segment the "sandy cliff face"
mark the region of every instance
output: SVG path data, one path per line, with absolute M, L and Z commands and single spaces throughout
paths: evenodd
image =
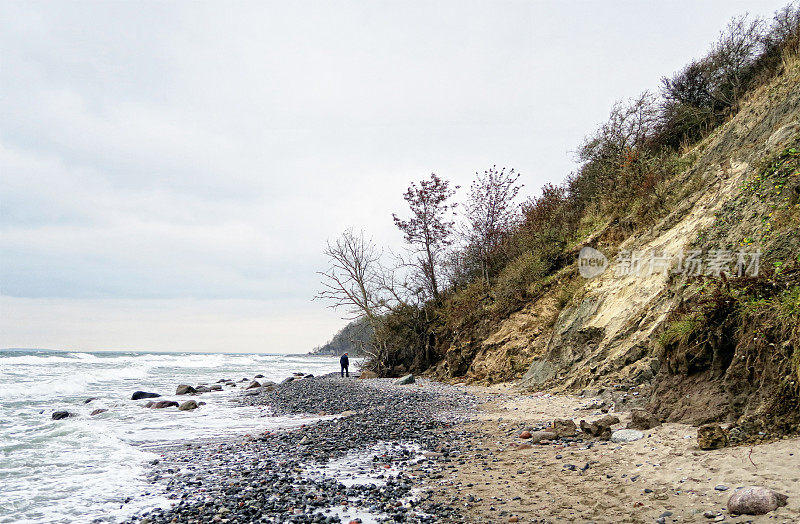
M 528 369 L 520 383 L 530 388 L 576 389 L 592 385 L 643 384 L 643 398 L 650 399 L 651 407 L 668 418 L 700 422 L 734 417 L 759 409 L 759 398 L 741 399 L 752 394 L 752 388 L 734 387 L 737 380 L 727 375 L 741 372 L 733 355 L 722 356 L 707 369 L 689 373 L 667 368 L 665 352 L 657 340 L 670 314 L 690 293 L 685 276 L 661 273 L 626 275 L 615 274 L 615 255 L 625 251 L 677 254 L 699 248 L 736 250 L 742 248 L 742 239 L 762 237 L 769 203 L 748 200 L 743 188 L 763 169 L 764 162 L 797 142 L 800 131 L 800 68 L 795 62 L 776 80 L 752 95 L 738 114 L 690 152 L 695 161 L 675 182 L 675 190 L 690 188 L 680 206 L 651 229 L 634 233 L 617 246 L 598 245 L 596 233 L 587 243 L 607 253 L 611 266 L 601 275 L 583 282 L 581 298 L 558 310 L 554 290 L 506 320 L 473 353 L 467 376 L 477 380 L 510 378 L 523 363 Z M 771 240 L 771 246 L 747 245 L 748 249 L 773 249 L 783 239 Z M 797 223 L 783 225 L 789 236 L 797 234 Z M 727 216 L 729 224 L 723 228 L 717 227 Z

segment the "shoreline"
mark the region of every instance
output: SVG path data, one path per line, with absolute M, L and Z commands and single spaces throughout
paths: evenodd
M 696 428 L 683 424 L 664 424 L 645 431 L 643 439 L 624 444 L 597 440 L 582 434 L 538 444 L 518 437 L 524 429 L 542 429 L 556 418 L 593 421 L 605 415 L 591 397 L 521 393 L 512 386 L 453 386 L 424 379 L 401 387 L 389 379 L 340 379 L 337 374 L 301 380 L 255 396 L 239 397 L 243 403 L 274 406 L 275 413 L 337 416 L 299 427 L 222 440 L 196 441 L 163 451 L 163 458 L 147 475 L 175 504 L 171 509 L 150 511 L 129 519 L 127 523 L 204 522 L 398 522 L 702 522 L 800 522 L 800 438 L 790 438 L 754 445 L 703 451 L 696 447 Z M 737 487 L 753 484 L 769 487 L 789 496 L 789 505 L 762 516 L 730 515 L 724 506 Z M 624 428 L 631 415 L 622 411 L 613 429 Z

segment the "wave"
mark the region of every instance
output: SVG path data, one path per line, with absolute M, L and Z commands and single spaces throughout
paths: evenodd
M 38 365 L 69 362 L 70 363 L 74 363 L 76 359 L 62 356 L 47 356 L 26 355 L 22 356 L 16 356 L 4 357 L 0 356 L 0 365 Z
M 38 378 L 40 377 L 22 379 L 16 382 L 7 382 L 0 390 L 0 400 L 7 401 L 24 399 L 41 400 L 78 394 L 86 391 L 88 383 L 84 375 L 67 375 L 65 376 Z
M 89 353 L 73 352 L 68 354 L 68 355 L 83 361 L 95 362 L 102 360 L 96 355 Z

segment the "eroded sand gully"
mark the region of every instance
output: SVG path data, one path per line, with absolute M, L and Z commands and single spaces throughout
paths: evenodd
M 593 421 L 601 415 L 600 411 L 583 409 L 589 399 L 563 395 L 520 395 L 511 386 L 475 387 L 469 389 L 484 401 L 475 420 L 466 424 L 464 429 L 475 433 L 472 445 L 442 479 L 428 479 L 428 486 L 439 500 L 460 508 L 471 522 L 655 522 L 663 516 L 665 522 L 800 522 L 800 438 L 791 438 L 750 446 L 731 447 L 712 451 L 702 451 L 696 446 L 696 427 L 671 423 L 645 431 L 645 438 L 627 444 L 578 442 L 516 447 L 519 433 L 526 428 L 538 428 L 556 418 Z M 789 495 L 789 505 L 763 516 L 731 516 L 726 509 L 727 500 L 735 487 L 760 484 Z M 622 421 L 613 428 L 623 428 L 629 419 L 629 413 L 617 414 Z M 703 515 L 709 511 L 715 514 L 709 518 Z

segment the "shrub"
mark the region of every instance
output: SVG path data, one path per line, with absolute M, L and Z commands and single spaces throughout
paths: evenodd
M 457 335 L 466 331 L 473 331 L 486 320 L 486 307 L 490 301 L 489 289 L 482 279 L 478 278 L 468 285 L 455 291 L 446 299 L 442 308 L 442 313 L 445 326 L 448 331 Z
M 516 310 L 535 293 L 536 288 L 531 286 L 541 280 L 547 273 L 547 263 L 533 253 L 529 252 L 521 255 L 510 262 L 499 275 L 493 287 L 495 303 L 493 309 L 496 314 L 504 315 Z
M 663 346 L 677 345 L 682 346 L 688 345 L 690 341 L 699 334 L 702 323 L 698 315 L 692 315 L 683 319 L 673 321 L 669 323 L 666 330 L 659 336 L 659 343 Z

